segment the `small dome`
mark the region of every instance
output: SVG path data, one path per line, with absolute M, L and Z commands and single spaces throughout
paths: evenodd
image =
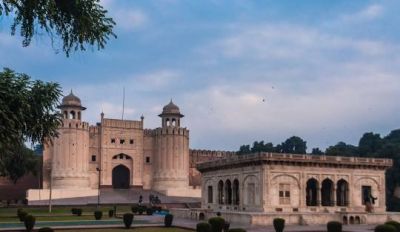
M 180 112 L 179 107 L 175 105 L 172 101 L 172 99 L 169 104 L 165 105 L 163 108 L 163 114 L 179 114 Z
M 62 103 L 61 103 L 60 107 L 78 107 L 82 109 L 86 109 L 83 107 L 82 107 L 80 98 L 79 98 L 73 94 L 72 89 L 70 93 L 70 94 L 66 96 L 62 99 Z
M 168 104 L 163 107 L 162 115 L 161 113 L 160 116 L 163 115 L 178 115 L 182 117 L 184 116 L 180 113 L 180 111 L 179 107 L 172 102 L 172 99 Z

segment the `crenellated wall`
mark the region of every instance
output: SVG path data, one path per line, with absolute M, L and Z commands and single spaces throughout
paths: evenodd
M 58 130 L 59 136 L 52 139 L 52 143 L 46 145 L 46 148 L 51 145 L 52 153 L 52 165 L 49 159 L 47 159 L 46 167 L 49 172 L 51 168 L 51 174 L 53 178 L 53 188 L 57 189 L 78 188 L 89 188 L 89 175 L 88 171 L 89 167 L 89 124 L 85 122 L 81 122 L 80 120 L 68 119 L 62 119 L 62 123 Z M 43 154 L 48 156 L 48 153 Z
M 189 186 L 189 131 L 185 128 L 180 128 L 171 126 L 171 127 L 158 128 L 154 130 L 154 151 L 155 157 L 153 160 L 153 181 L 152 185 L 154 190 L 163 192 L 172 189 L 187 189 Z

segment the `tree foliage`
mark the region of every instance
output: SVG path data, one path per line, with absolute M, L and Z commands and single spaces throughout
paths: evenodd
M 299 137 L 295 136 L 293 136 L 289 138 L 284 142 L 275 146 L 271 142 L 267 143 L 264 143 L 264 141 L 259 141 L 261 142 L 255 141 L 252 146 L 251 148 L 250 145 L 244 145 L 240 146 L 238 153 L 239 154 L 246 154 L 260 152 L 269 152 L 286 153 L 305 154 L 306 152 L 306 141 L 305 141 Z
M 359 156 L 358 149 L 357 147 L 343 142 L 340 142 L 336 144 L 336 145 L 328 147 L 325 152 L 326 155 L 337 156 Z
M 62 39 L 63 49 L 67 56 L 74 50 L 86 50 L 87 45 L 95 46 L 99 49 L 103 49 L 110 37 L 116 37 L 112 30 L 115 24 L 112 18 L 106 16 L 107 12 L 99 3 L 99 0 L 2 0 L 0 3 L 0 16 L 5 15 L 13 17 L 13 22 L 11 26 L 11 34 L 14 35 L 19 29 L 19 34 L 23 37 L 22 46 L 29 46 L 34 35 L 40 31 L 45 31 L 50 37 L 52 41 L 57 38 Z
M 35 175 L 40 171 L 40 157 L 35 155 L 33 151 L 22 144 L 14 149 L 10 152 L 2 157 L 0 160 L 0 175 L 5 176 L 15 183 L 22 177 L 27 174 L 31 173 Z
M 61 95 L 61 91 L 58 84 L 49 82 L 45 82 L 38 80 L 32 80 L 28 75 L 15 72 L 9 69 L 5 69 L 0 74 L 0 162 L 4 163 L 0 167 L 0 175 L 9 176 L 12 171 L 6 169 L 4 164 L 10 160 L 29 156 L 27 151 L 24 148 L 24 142 L 30 141 L 33 144 L 42 143 L 45 138 L 57 136 L 57 129 L 60 123 L 61 117 L 56 111 L 56 107 L 58 104 L 58 100 Z

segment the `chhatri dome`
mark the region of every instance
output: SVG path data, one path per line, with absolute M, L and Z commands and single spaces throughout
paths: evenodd
M 75 96 L 71 90 L 70 94 L 66 96 L 62 99 L 62 102 L 60 106 L 59 106 L 60 108 L 71 107 L 77 107 L 83 110 L 86 109 L 86 108 L 81 105 L 81 101 L 79 97 Z
M 161 113 L 160 116 L 165 115 L 178 115 L 182 117 L 184 116 L 180 113 L 180 110 L 178 106 L 173 103 L 172 98 L 171 100 L 168 104 L 163 107 L 162 115 Z

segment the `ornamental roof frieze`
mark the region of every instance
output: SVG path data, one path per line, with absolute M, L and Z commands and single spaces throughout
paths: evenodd
M 378 168 L 383 169 L 390 168 L 393 162 L 391 159 L 373 158 L 352 157 L 319 155 L 299 154 L 271 153 L 262 152 L 243 155 L 234 155 L 226 158 L 210 161 L 202 162 L 197 164 L 197 168 L 200 172 L 217 169 L 224 169 L 252 165 L 272 164 L 289 165 L 303 165 L 305 166 L 310 165 L 321 166 L 323 167 L 332 165 L 333 166 L 349 167 Z

